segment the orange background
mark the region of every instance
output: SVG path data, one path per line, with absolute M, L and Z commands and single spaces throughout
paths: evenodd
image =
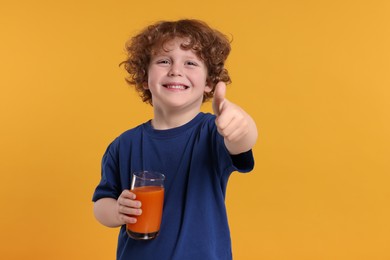
M 195 2 L 171 1 L 100 1 L 96 0 L 14 1 L 1 0 L 0 5 L 0 150 L 1 187 L 0 192 L 0 259 L 18 259 L 115 259 L 117 229 L 102 227 L 93 217 L 91 197 L 100 176 L 100 159 L 108 143 L 120 133 L 149 119 L 152 112 L 125 83 L 123 69 L 117 66 L 124 58 L 123 46 L 128 37 L 150 23 L 162 19 L 195 18 L 202 19 L 233 38 L 231 55 L 227 64 L 234 83 L 228 87 L 228 98 L 244 107 L 254 118 L 259 126 L 260 138 L 255 147 L 256 169 L 248 175 L 234 174 L 229 184 L 227 198 L 235 259 L 291 260 L 336 259 L 390 259 L 390 192 L 390 2 L 386 0 L 351 1 L 255 0 L 250 1 L 200 0 Z M 210 112 L 210 103 L 203 109 Z

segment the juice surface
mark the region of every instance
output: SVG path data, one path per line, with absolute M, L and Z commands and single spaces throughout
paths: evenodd
M 136 194 L 136 199 L 142 202 L 141 210 L 142 208 L 142 213 L 140 216 L 136 216 L 137 218 L 137 222 L 133 224 L 127 224 L 127 228 L 133 232 L 142 233 L 151 233 L 159 231 L 160 227 L 164 196 L 164 188 L 157 186 L 146 186 L 144 187 L 139 187 L 135 188 L 131 191 Z

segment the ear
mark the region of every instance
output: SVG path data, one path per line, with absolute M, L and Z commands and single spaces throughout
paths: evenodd
M 210 93 L 213 89 L 211 86 L 210 82 L 206 81 L 205 89 L 204 92 L 206 93 Z

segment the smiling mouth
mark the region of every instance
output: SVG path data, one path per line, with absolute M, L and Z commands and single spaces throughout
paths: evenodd
M 189 88 L 188 86 L 181 84 L 165 84 L 162 86 L 168 89 L 179 90 L 184 90 Z

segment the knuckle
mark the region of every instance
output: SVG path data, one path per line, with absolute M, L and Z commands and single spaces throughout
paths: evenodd
M 140 209 L 132 209 L 130 214 L 133 215 L 138 216 L 142 214 L 142 210 Z
M 225 138 L 230 142 L 234 141 L 234 139 L 232 135 L 227 135 Z

